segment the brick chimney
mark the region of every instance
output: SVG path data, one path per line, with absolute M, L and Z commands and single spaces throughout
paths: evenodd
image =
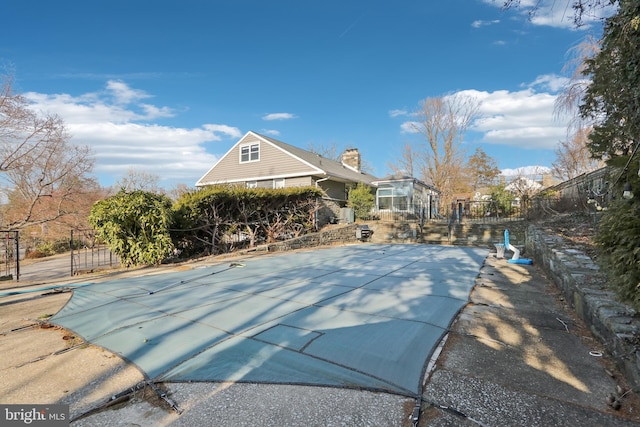
M 343 165 L 355 170 L 360 173 L 361 169 L 361 159 L 360 154 L 357 148 L 353 148 L 349 149 L 346 149 L 343 153 L 341 157 L 341 161 Z

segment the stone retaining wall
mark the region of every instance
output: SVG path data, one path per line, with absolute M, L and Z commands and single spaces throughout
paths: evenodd
M 640 391 L 640 349 L 636 346 L 640 343 L 636 338 L 640 329 L 640 320 L 635 317 L 635 311 L 630 307 L 616 300 L 614 293 L 605 288 L 606 277 L 591 258 L 569 241 L 559 236 L 546 234 L 531 224 L 527 229 L 526 246 L 527 256 L 533 258 L 536 262 L 558 286 L 579 317 L 588 325 L 592 331 L 603 343 L 635 390 Z
M 504 242 L 504 230 L 509 228 L 512 242 L 515 246 L 524 246 L 527 222 L 520 220 L 512 221 L 478 222 L 463 221 L 462 223 L 456 223 L 451 227 L 446 223 L 425 223 L 421 234 L 418 223 L 400 222 L 370 221 L 366 223 L 374 232 L 371 241 L 375 243 L 417 243 L 476 246 L 494 248 L 494 244 Z
M 355 243 L 359 241 L 356 238 L 356 232 L 357 224 L 353 223 L 352 224 L 340 225 L 315 233 L 306 234 L 299 237 L 280 242 L 271 243 L 262 246 L 257 250 L 265 250 L 271 252 L 285 251 L 319 246 L 340 244 Z
M 507 227 L 511 231 L 511 242 L 517 246 L 524 246 L 526 230 L 526 223 L 522 221 L 500 222 L 481 224 L 468 223 L 458 224 L 451 230 L 446 224 L 426 223 L 422 235 L 417 229 L 417 224 L 392 223 L 388 224 L 375 221 L 364 222 L 373 232 L 373 236 L 368 240 L 373 243 L 411 243 L 446 244 L 477 246 L 493 248 L 495 243 L 504 242 L 504 231 Z M 259 251 L 275 252 L 326 245 L 358 243 L 355 234 L 359 224 L 353 223 L 333 226 L 316 233 L 311 233 L 289 240 L 262 245 L 244 252 Z M 449 235 L 449 231 L 452 231 L 454 235 Z

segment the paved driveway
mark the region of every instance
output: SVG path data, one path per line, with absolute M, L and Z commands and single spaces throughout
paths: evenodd
M 109 349 L 136 364 L 151 379 L 162 381 L 224 381 L 333 386 L 384 391 L 407 396 L 419 396 L 426 362 L 458 311 L 465 305 L 488 250 L 476 248 L 415 245 L 385 245 L 365 244 L 257 257 L 234 263 L 228 263 L 166 274 L 116 280 L 78 288 L 67 305 L 51 321 L 71 330 L 93 343 Z

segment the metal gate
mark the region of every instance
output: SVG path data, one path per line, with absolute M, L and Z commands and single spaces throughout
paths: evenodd
M 19 247 L 19 232 L 16 230 L 0 230 L 0 236 L 1 240 L 0 245 L 0 259 L 1 263 L 0 268 L 0 280 L 14 280 L 19 281 L 20 271 L 19 260 L 20 256 Z
M 113 268 L 120 266 L 120 260 L 118 256 L 113 254 L 105 244 L 101 242 L 96 238 L 95 231 L 91 229 L 81 229 L 77 230 L 71 230 L 70 238 L 71 258 L 71 276 L 81 273 L 92 272 L 102 268 Z

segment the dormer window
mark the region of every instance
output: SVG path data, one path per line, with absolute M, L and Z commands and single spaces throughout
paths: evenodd
M 259 160 L 259 143 L 254 143 L 240 146 L 240 163 L 251 162 Z

